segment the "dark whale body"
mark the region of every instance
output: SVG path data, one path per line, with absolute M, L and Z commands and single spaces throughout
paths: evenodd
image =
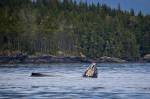
M 31 73 L 31 76 L 34 77 L 41 77 L 50 76 L 45 74 L 39 73 Z

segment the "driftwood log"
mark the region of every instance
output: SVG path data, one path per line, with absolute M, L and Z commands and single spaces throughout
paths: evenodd
M 97 71 L 96 63 L 92 63 L 86 70 L 83 75 L 83 77 L 87 77 L 96 78 L 98 77 L 98 69 Z

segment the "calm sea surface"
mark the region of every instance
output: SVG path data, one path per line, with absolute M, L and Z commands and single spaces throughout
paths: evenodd
M 82 78 L 82 75 L 84 71 L 88 66 L 86 66 L 90 64 L 30 64 L 4 65 L 0 65 L 0 99 L 61 99 L 84 99 L 82 98 L 91 99 L 150 99 L 150 63 L 136 63 L 132 64 L 97 64 L 99 75 L 98 73 L 98 78 Z M 39 72 L 51 75 L 50 77 L 30 77 L 31 72 Z

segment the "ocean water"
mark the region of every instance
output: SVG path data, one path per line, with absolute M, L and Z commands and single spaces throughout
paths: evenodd
M 71 64 L 22 64 L 4 65 L 0 65 L 0 99 L 85 99 L 139 99 L 150 99 L 150 63 L 131 63 L 117 64 L 113 63 L 109 64 L 101 63 L 103 64 L 97 64 L 98 70 L 98 78 L 84 78 L 82 77 L 83 73 L 88 66 L 90 64 L 76 64 L 78 63 L 73 64 L 69 63 Z M 46 77 L 32 77 L 30 76 L 32 72 L 38 72 L 47 74 L 52 76 Z

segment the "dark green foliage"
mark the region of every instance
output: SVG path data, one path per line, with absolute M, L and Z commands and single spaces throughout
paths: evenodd
M 118 9 L 112 9 L 106 5 L 97 4 L 97 5 L 93 4 L 89 5 L 86 3 L 81 2 L 78 4 L 74 1 L 70 0 L 66 0 L 62 1 L 58 0 L 0 0 L 0 42 L 1 46 L 0 49 L 1 51 L 8 50 L 17 50 L 24 51 L 30 53 L 34 53 L 38 52 L 43 53 L 48 53 L 54 55 L 58 55 L 61 51 L 65 55 L 78 55 L 82 53 L 88 57 L 97 58 L 103 56 L 111 56 L 129 59 L 136 59 L 142 55 L 147 54 L 145 53 L 150 53 L 150 15 L 144 16 L 140 11 L 136 17 L 133 9 L 129 12 L 125 11 L 121 11 L 120 5 L 118 5 Z

